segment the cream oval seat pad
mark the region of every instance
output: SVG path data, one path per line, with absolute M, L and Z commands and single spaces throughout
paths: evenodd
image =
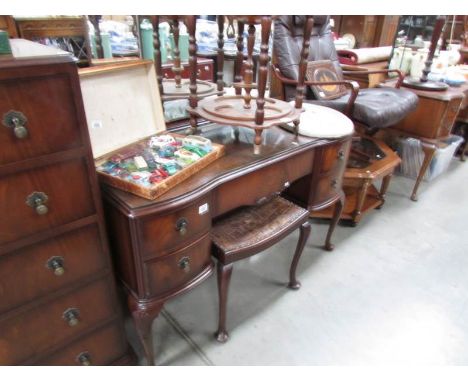
M 301 135 L 319 138 L 338 138 L 344 136 L 351 135 L 354 131 L 354 124 L 349 118 L 342 113 L 331 108 L 322 106 L 305 103 L 303 103 L 304 112 L 300 116 L 300 122 L 298 132 Z M 294 101 L 289 102 L 294 105 Z M 292 127 L 294 123 L 289 124 Z

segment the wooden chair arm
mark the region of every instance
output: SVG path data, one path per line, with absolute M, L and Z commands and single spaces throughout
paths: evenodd
M 372 70 L 366 71 L 368 70 L 362 71 L 358 70 L 358 71 L 351 70 L 343 71 L 343 74 L 360 74 L 365 75 L 369 74 L 388 73 L 395 72 L 397 73 L 399 78 L 397 82 L 395 84 L 395 88 L 400 88 L 401 85 L 405 76 L 405 75 L 401 70 L 395 69 L 374 69 L 376 70 Z
M 329 81 L 325 82 L 309 81 L 305 81 L 304 85 L 310 86 L 321 85 L 343 85 L 351 90 L 351 94 L 348 100 L 345 110 L 344 114 L 352 119 L 352 112 L 356 98 L 359 92 L 359 84 L 355 81 L 345 80 L 340 81 Z M 297 85 L 297 81 L 284 77 L 281 73 L 279 68 L 273 65 L 273 73 L 282 83 L 290 85 Z

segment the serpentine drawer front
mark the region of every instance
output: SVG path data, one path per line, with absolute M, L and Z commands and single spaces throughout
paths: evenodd
M 0 313 L 14 308 L 23 303 L 29 302 L 37 298 L 65 287 L 106 267 L 106 262 L 102 255 L 102 250 L 97 225 L 90 225 L 40 243 L 36 245 L 27 247 L 11 253 L 0 255 Z
M 142 220 L 141 225 L 141 239 L 142 253 L 146 259 L 162 256 L 181 247 L 193 241 L 193 239 L 207 232 L 211 226 L 210 197 L 204 197 L 189 206 L 162 216 L 150 216 Z
M 147 276 L 149 291 L 149 295 L 154 296 L 159 296 L 170 292 L 175 289 L 179 288 L 194 278 L 211 264 L 211 252 L 210 254 L 211 240 L 208 233 L 188 247 L 158 259 L 145 262 L 144 268 Z

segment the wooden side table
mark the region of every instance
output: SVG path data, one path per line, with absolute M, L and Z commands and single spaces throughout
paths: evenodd
M 371 138 L 360 138 L 359 142 L 354 142 L 353 146 L 344 175 L 343 184 L 343 190 L 346 197 L 341 219 L 349 221 L 353 227 L 361 220 L 364 214 L 376 208 L 380 208 L 385 203 L 385 195 L 394 171 L 401 161 L 398 155 L 387 146 L 384 142 Z M 315 211 L 311 216 L 319 218 L 333 218 L 333 212 L 332 207 L 321 211 Z M 377 190 L 373 183 L 382 178 L 381 190 Z
M 418 95 L 419 101 L 417 109 L 408 115 L 396 125 L 390 128 L 385 129 L 386 132 L 406 137 L 412 137 L 420 140 L 425 156 L 411 195 L 411 200 L 417 201 L 417 193 L 421 182 L 431 162 L 438 147 L 443 146 L 443 141 L 450 136 L 454 124 L 465 96 L 468 92 L 468 85 L 466 84 L 460 87 L 451 87 L 444 91 L 428 91 L 406 88 Z M 384 87 L 393 87 L 395 79 L 381 84 Z

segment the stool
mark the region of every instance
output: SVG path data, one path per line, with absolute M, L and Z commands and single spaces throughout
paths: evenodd
M 213 244 L 213 254 L 217 259 L 217 274 L 219 301 L 219 314 L 218 329 L 214 337 L 220 342 L 226 342 L 229 338 L 226 325 L 227 295 L 234 262 L 244 259 L 260 252 L 272 246 L 296 229 L 300 227 L 300 235 L 290 268 L 289 282 L 288 287 L 292 289 L 299 289 L 301 285 L 296 278 L 296 268 L 306 242 L 310 233 L 310 225 L 308 221 L 309 213 L 308 211 L 281 197 L 278 196 L 261 205 L 245 207 L 235 211 L 215 223 L 211 231 L 211 236 Z

